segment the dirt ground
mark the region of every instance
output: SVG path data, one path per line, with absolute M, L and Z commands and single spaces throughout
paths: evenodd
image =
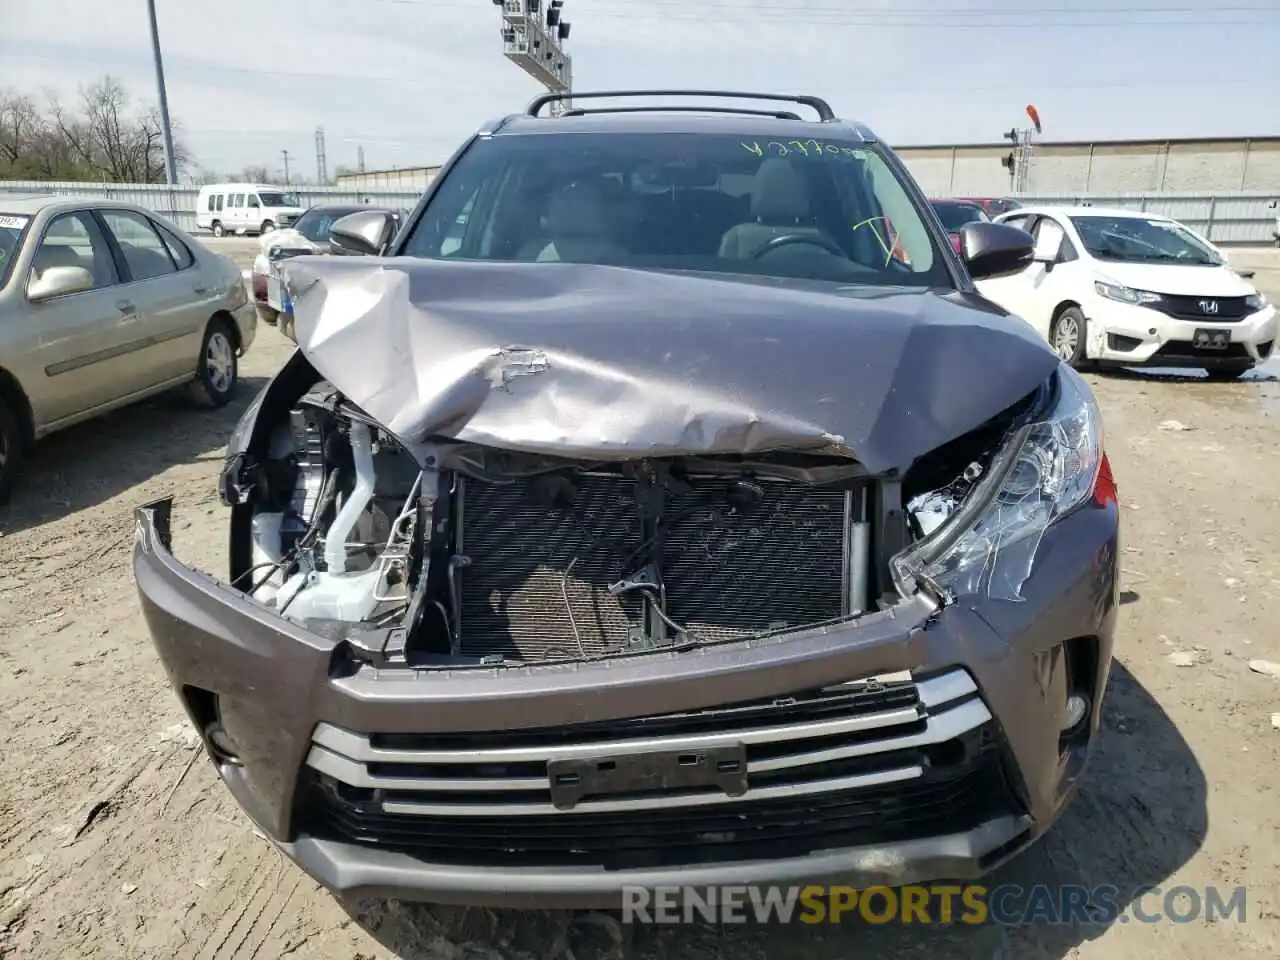
M 1101 401 L 1123 508 L 1123 607 L 1101 748 L 1079 799 L 1056 830 L 994 879 L 1024 882 L 1248 888 L 1246 922 L 1051 927 L 629 928 L 623 931 L 596 916 L 452 910 L 387 903 L 339 904 L 257 836 L 192 742 L 146 633 L 129 568 L 133 506 L 162 494 L 175 494 L 175 548 L 180 557 L 221 575 L 225 568 L 225 513 L 212 484 L 227 435 L 244 404 L 287 354 L 285 340 L 266 327 L 243 365 L 243 400 L 220 413 L 194 411 L 167 397 L 58 435 L 41 445 L 27 481 L 0 518 L 0 953 L 25 958 L 339 960 L 598 957 L 818 960 L 913 957 L 1101 960 L 1280 956 L 1280 837 L 1277 810 L 1280 680 L 1249 669 L 1251 659 L 1280 661 L 1280 365 L 1228 386 L 1177 377 L 1127 374 L 1090 376 Z M 1234 254 L 1233 260 L 1259 269 L 1259 284 L 1280 299 L 1280 250 Z

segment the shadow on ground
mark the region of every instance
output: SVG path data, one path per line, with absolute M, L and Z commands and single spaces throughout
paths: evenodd
M 266 377 L 242 377 L 236 399 L 221 409 L 201 408 L 180 391 L 166 393 L 54 434 L 36 443 L 23 475 L 19 477 L 7 506 L 0 507 L 0 533 L 12 534 L 100 504 L 178 464 L 194 462 L 207 456 L 221 460 L 229 435 L 246 406 L 268 381 Z
M 402 960 L 457 957 L 605 960 L 848 960 L 853 957 L 881 960 L 921 957 L 973 960 L 999 957 L 1014 960 L 1064 960 L 1079 945 L 1106 932 L 1108 922 L 1066 925 L 1032 924 L 1016 926 L 937 924 L 928 927 L 847 923 L 838 927 L 714 925 L 699 924 L 677 927 L 624 926 L 607 915 L 433 907 L 389 901 L 368 901 L 346 906 L 355 920 Z M 1144 885 L 1161 885 L 1199 850 L 1207 831 L 1206 783 L 1193 753 L 1161 706 L 1121 664 L 1113 665 L 1100 742 L 1079 794 L 1061 821 L 1038 844 L 988 877 L 987 885 L 1014 884 L 1025 889 L 1041 883 L 1056 891 L 1067 885 L 1116 887 L 1115 908 L 1123 909 Z M 1148 914 L 1155 909 L 1151 900 L 1143 900 Z

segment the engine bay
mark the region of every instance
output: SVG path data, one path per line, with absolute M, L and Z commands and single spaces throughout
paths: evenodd
M 802 454 L 654 459 L 599 463 L 569 461 L 442 441 L 425 460 L 415 460 L 391 434 L 322 381 L 261 430 L 258 453 L 239 462 L 233 487 L 233 585 L 275 612 L 316 632 L 339 636 L 355 649 L 432 664 L 499 664 L 581 660 L 800 630 L 872 613 L 899 602 L 887 573 L 889 558 L 948 519 L 982 471 L 982 456 L 1006 429 L 997 422 L 919 464 L 905 479 L 868 475 L 856 462 Z

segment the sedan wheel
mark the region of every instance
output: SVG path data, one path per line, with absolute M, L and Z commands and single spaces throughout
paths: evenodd
M 26 453 L 23 434 L 16 416 L 3 399 L 0 399 L 0 504 L 7 503 L 14 483 L 23 466 Z
M 233 398 L 238 381 L 238 359 L 233 335 L 226 321 L 221 319 L 214 319 L 207 328 L 198 363 L 196 384 L 198 391 L 209 404 L 216 407 L 224 406 Z
M 1078 367 L 1084 364 L 1087 326 L 1085 317 L 1077 307 L 1066 307 L 1054 320 L 1050 335 L 1050 344 L 1059 357 L 1065 362 L 1074 367 Z

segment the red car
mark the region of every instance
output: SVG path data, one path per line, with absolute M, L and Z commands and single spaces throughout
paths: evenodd
M 955 199 L 939 199 L 930 201 L 949 237 L 952 247 L 957 253 L 961 253 L 960 230 L 967 223 L 991 220 L 988 214 L 974 201 Z
M 1007 198 L 980 198 L 969 197 L 957 199 L 978 205 L 988 217 L 993 218 L 999 215 L 1021 208 L 1022 204 L 1019 201 Z

